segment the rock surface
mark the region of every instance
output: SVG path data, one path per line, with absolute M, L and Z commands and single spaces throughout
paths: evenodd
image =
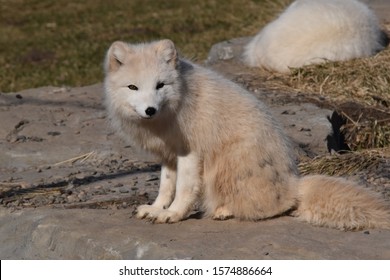
M 359 232 L 342 232 L 331 229 L 314 227 L 286 216 L 259 222 L 241 222 L 234 220 L 218 222 L 193 216 L 187 220 L 173 225 L 155 225 L 132 218 L 132 212 L 138 204 L 151 202 L 157 195 L 159 179 L 159 165 L 151 156 L 122 141 L 110 131 L 102 103 L 102 84 L 78 88 L 60 88 L 48 87 L 7 94 L 0 94 L 0 259 L 390 259 L 390 230 L 374 230 Z M 328 153 L 325 139 L 330 131 L 330 124 L 326 118 L 332 111 L 318 107 L 307 100 L 281 92 L 264 92 L 252 84 L 251 90 L 268 105 L 276 118 L 280 120 L 295 145 L 298 159 Z M 218 44 L 212 48 L 207 64 L 228 77 L 240 82 L 240 75 L 251 71 L 240 64 L 239 57 L 242 46 L 248 38 L 241 38 Z M 379 1 L 366 1 L 375 8 L 375 2 L 380 9 L 390 11 L 390 3 Z
M 175 224 L 152 224 L 135 219 L 129 219 L 129 213 L 125 210 L 115 210 L 77 209 L 68 210 L 38 209 L 26 209 L 11 213 L 7 210 L 0 209 L 1 226 L 0 230 L 1 242 L 1 259 L 150 259 L 390 259 L 389 231 L 372 230 L 363 232 L 345 232 L 315 227 L 295 221 L 290 217 L 286 217 L 254 223 L 250 222 L 241 222 L 233 220 L 221 222 L 206 220 L 191 219 Z

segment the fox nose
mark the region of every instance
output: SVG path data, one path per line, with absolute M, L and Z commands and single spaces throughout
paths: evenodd
M 156 109 L 153 107 L 148 107 L 145 111 L 146 115 L 150 116 L 149 117 L 153 116 L 156 112 Z

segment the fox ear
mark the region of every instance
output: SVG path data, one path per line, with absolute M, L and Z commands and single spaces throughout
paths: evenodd
M 161 58 L 167 63 L 176 67 L 178 59 L 178 56 L 177 51 L 174 44 L 171 40 L 167 39 L 166 39 L 158 42 L 157 49 L 157 51 Z
M 105 71 L 108 72 L 113 72 L 117 71 L 122 64 L 124 64 L 124 62 L 126 58 L 129 51 L 129 48 L 127 43 L 119 41 L 113 42 L 109 49 L 106 56 L 105 67 Z

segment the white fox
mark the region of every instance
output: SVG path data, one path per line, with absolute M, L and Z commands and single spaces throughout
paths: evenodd
M 301 67 L 305 65 L 320 63 L 327 61 L 342 61 L 354 58 L 371 56 L 388 46 L 389 38 L 380 28 L 376 15 L 364 4 L 355 0 L 298 0 L 293 3 L 275 20 L 264 27 L 246 46 L 243 54 L 245 63 L 252 67 L 260 67 L 279 72 L 288 72 L 291 67 Z
M 292 210 L 299 219 L 318 225 L 350 230 L 376 227 L 389 229 L 390 213 L 387 205 L 374 194 L 347 180 L 322 176 L 311 176 L 300 178 L 286 137 L 278 124 L 259 100 L 241 87 L 213 72 L 179 57 L 172 41 L 163 40 L 155 42 L 135 45 L 115 41 L 108 51 L 105 63 L 105 97 L 109 116 L 116 131 L 131 139 L 141 147 L 157 155 L 162 163 L 160 188 L 158 196 L 152 205 L 140 205 L 137 210 L 138 218 L 146 218 L 158 223 L 173 223 L 187 218 L 194 205 L 200 202 L 206 216 L 221 220 L 234 217 L 239 219 L 258 220 L 277 216 Z

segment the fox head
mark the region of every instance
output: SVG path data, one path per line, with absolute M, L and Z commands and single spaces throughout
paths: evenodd
M 176 49 L 172 41 L 168 40 L 163 40 L 155 42 L 134 45 L 119 41 L 113 43 L 107 53 L 105 63 L 105 70 L 106 76 L 105 80 L 106 100 L 110 108 L 122 115 L 122 117 L 130 119 L 156 119 L 168 109 L 175 110 L 178 105 L 179 100 L 178 95 L 180 84 L 178 70 L 179 59 Z

